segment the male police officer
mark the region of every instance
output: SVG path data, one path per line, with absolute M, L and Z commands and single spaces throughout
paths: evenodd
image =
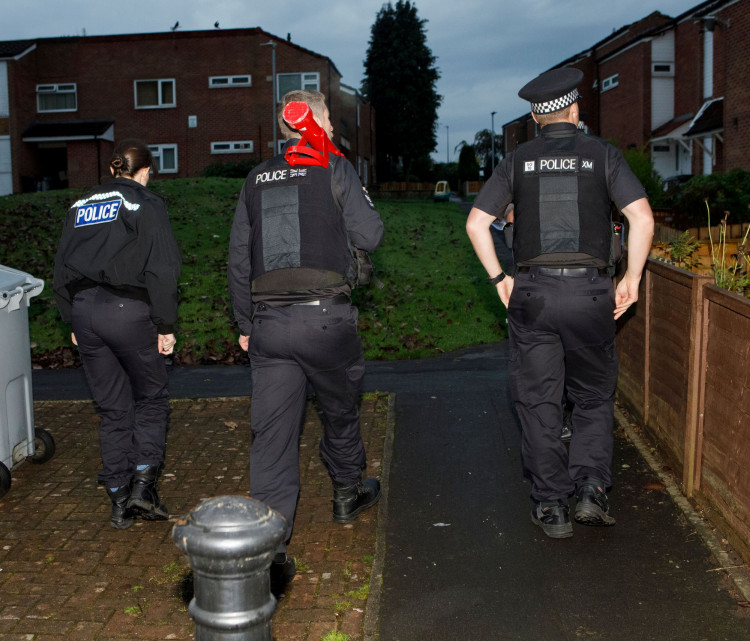
M 283 153 L 251 170 L 239 198 L 231 233 L 228 276 L 231 299 L 241 334 L 239 344 L 249 352 L 252 375 L 251 423 L 254 436 L 251 450 L 250 493 L 286 517 L 287 534 L 271 566 L 272 591 L 278 595 L 294 574 L 294 561 L 286 555 L 299 493 L 298 441 L 304 414 L 307 382 L 313 386 L 322 415 L 324 431 L 319 450 L 334 485 L 333 517 L 336 522 L 348 523 L 379 500 L 380 486 L 376 478 L 361 479 L 366 460 L 360 429 L 359 402 L 364 372 L 363 350 L 357 332 L 357 311 L 350 303 L 353 268 L 350 244 L 370 252 L 380 244 L 384 226 L 350 162 L 330 152 L 327 167 L 312 165 L 291 166 Z M 305 102 L 310 108 L 314 120 L 331 139 L 333 129 L 322 93 L 294 90 L 283 97 L 278 119 L 289 150 L 301 137 L 283 120 L 283 108 L 290 102 Z
M 532 483 L 532 521 L 552 538 L 566 538 L 573 533 L 568 511 L 568 498 L 576 492 L 575 521 L 589 525 L 614 525 L 604 490 L 611 484 L 613 405 L 617 376 L 617 356 L 615 348 L 615 322 L 638 297 L 638 287 L 653 236 L 653 216 L 642 186 L 627 166 L 621 153 L 609 144 L 577 131 L 579 69 L 565 68 L 548 71 L 527 84 L 518 95 L 531 102 L 532 117 L 542 127 L 540 136 L 520 146 L 502 161 L 477 198 L 467 220 L 467 231 L 477 254 L 508 311 L 511 391 L 522 427 L 522 449 L 524 465 Z M 611 240 L 610 202 L 624 213 L 630 224 L 627 271 L 615 290 L 607 271 Z M 489 226 L 511 201 L 515 206 L 513 249 L 517 267 L 514 278 L 503 273 L 494 251 Z M 561 401 L 564 387 L 574 407 L 572 419 L 575 429 L 568 451 L 559 437 L 562 421 Z

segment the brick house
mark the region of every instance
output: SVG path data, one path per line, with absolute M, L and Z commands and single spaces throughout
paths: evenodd
M 55 38 L 0 42 L 0 194 L 68 186 L 83 187 L 109 179 L 108 164 L 115 140 L 132 137 L 144 139 L 155 154 L 155 175 L 161 178 L 201 176 L 208 165 L 249 161 L 256 163 L 270 158 L 283 139 L 275 123 L 272 79 L 276 76 L 277 100 L 287 91 L 297 88 L 315 89 L 324 93 L 330 110 L 336 144 L 359 171 L 364 185 L 374 181 L 375 140 L 374 118 L 368 103 L 353 88 L 342 85 L 340 73 L 331 59 L 256 28 Z
M 708 0 L 674 18 L 656 12 L 615 32 L 600 42 L 555 66 L 571 66 L 583 71 L 580 106 L 583 121 L 589 132 L 615 142 L 623 149 L 634 148 L 649 150 L 655 168 L 663 178 L 728 171 L 735 168 L 750 169 L 750 164 L 744 152 L 750 140 L 750 0 Z M 503 126 L 506 153 L 538 133 L 536 125 L 528 113 Z

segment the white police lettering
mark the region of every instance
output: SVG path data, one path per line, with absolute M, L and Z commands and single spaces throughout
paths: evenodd
M 556 158 L 543 158 L 539 160 L 539 165 L 540 171 L 577 171 L 577 157 L 558 157 Z
M 524 172 L 534 172 L 535 170 L 535 162 L 533 161 L 526 161 L 524 164 Z
M 118 211 L 123 201 L 117 200 L 103 202 L 83 204 L 77 208 L 75 216 L 75 227 L 112 222 L 117 219 Z
M 288 176 L 288 169 L 282 169 L 280 170 L 268 171 L 259 173 L 256 177 L 256 185 L 260 183 L 273 182 L 282 180 L 286 180 Z
M 582 159 L 581 164 L 581 169 L 587 171 L 593 171 L 594 169 L 594 161 L 592 160 L 586 159 Z

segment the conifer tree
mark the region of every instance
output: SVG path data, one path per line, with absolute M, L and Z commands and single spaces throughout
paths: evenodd
M 412 178 L 411 173 L 415 166 L 429 166 L 429 155 L 437 145 L 437 110 L 443 98 L 435 90 L 440 73 L 435 65 L 436 60 L 427 44 L 424 21 L 418 17 L 416 7 L 408 0 L 398 0 L 395 5 L 389 2 L 381 8 L 372 27 L 368 50 L 364 61 L 365 75 L 362 85 L 362 94 L 368 98 L 375 111 L 377 139 L 377 156 L 378 178 L 382 181 L 398 177 L 406 179 Z

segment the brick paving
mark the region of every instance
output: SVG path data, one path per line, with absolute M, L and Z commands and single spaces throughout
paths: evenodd
M 34 403 L 35 425 L 53 434 L 57 452 L 50 462 L 39 465 L 25 463 L 12 470 L 12 488 L 0 501 L 0 641 L 110 641 L 126 639 L 194 639 L 194 626 L 186 607 L 192 595 L 188 562 L 172 541 L 172 525 L 204 499 L 221 495 L 247 495 L 250 440 L 250 399 L 173 400 L 167 454 L 159 493 L 170 509 L 171 519 L 162 523 L 137 521 L 129 530 L 119 531 L 109 527 L 110 501 L 95 479 L 99 469 L 98 420 L 91 402 L 46 401 Z M 319 641 L 334 630 L 349 635 L 349 641 L 363 641 L 372 566 L 375 559 L 378 509 L 367 510 L 352 524 L 343 525 L 332 522 L 331 484 L 317 453 L 321 424 L 312 402 L 307 410 L 300 452 L 302 487 L 294 536 L 288 551 L 298 562 L 298 573 L 271 620 L 274 639 L 289 641 Z M 388 441 L 390 396 L 378 393 L 365 395 L 362 405 L 362 428 L 368 455 L 368 475 L 380 477 Z

